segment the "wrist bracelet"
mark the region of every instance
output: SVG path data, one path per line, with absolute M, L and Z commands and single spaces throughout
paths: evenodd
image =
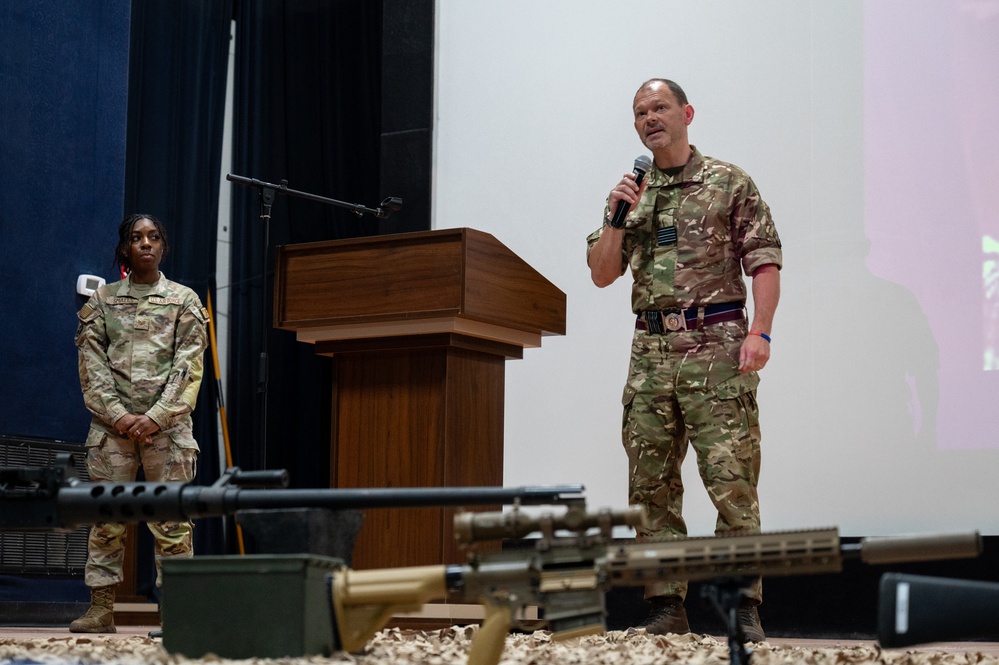
M 749 334 L 753 335 L 757 335 L 761 337 L 769 343 L 771 342 L 771 337 L 767 334 L 760 331 L 750 331 Z

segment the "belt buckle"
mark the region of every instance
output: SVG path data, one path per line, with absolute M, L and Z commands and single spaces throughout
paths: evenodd
M 663 324 L 666 330 L 673 332 L 687 329 L 686 322 L 686 318 L 682 310 L 678 311 L 673 311 L 663 314 Z

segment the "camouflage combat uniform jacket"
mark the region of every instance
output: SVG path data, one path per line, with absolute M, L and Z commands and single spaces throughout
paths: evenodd
M 782 265 L 781 244 L 767 206 L 750 177 L 738 167 L 701 154 L 695 147 L 691 158 L 680 174 L 670 177 L 654 166 L 647 176 L 647 186 L 641 200 L 626 218 L 622 260 L 623 266 L 630 266 L 634 280 L 632 291 L 632 311 L 661 310 L 746 300 L 747 290 L 739 270 L 750 276 L 759 267 L 767 264 Z M 603 226 L 588 237 L 588 248 L 592 248 L 602 232 Z
M 79 325 L 75 340 L 78 348 L 79 371 L 85 404 L 94 415 L 93 427 L 115 436 L 114 423 L 128 413 L 145 414 L 168 433 L 173 426 L 184 423 L 188 432 L 203 374 L 203 355 L 207 345 L 207 313 L 196 294 L 187 287 L 169 280 L 161 272 L 159 281 L 151 285 L 136 285 L 127 279 L 100 287 L 79 312 Z M 192 438 L 184 437 L 189 443 L 180 445 L 198 447 Z

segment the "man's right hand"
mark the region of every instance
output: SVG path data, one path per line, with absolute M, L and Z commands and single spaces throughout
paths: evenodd
M 608 286 L 625 273 L 625 267 L 620 256 L 624 235 L 623 228 L 615 228 L 609 224 L 620 203 L 627 202 L 629 210 L 638 203 L 646 185 L 645 180 L 640 186 L 636 181 L 636 176 L 633 172 L 624 174 L 621 180 L 611 191 L 608 198 L 608 213 L 611 217 L 607 219 L 598 240 L 588 255 L 588 262 L 591 272 L 591 278 L 594 284 L 601 288 Z
M 609 210 L 612 217 L 616 212 L 619 205 L 622 201 L 627 202 L 629 209 L 637 204 L 646 186 L 644 179 L 640 186 L 636 181 L 636 174 L 632 172 L 625 173 L 619 182 L 611 191 L 609 195 Z

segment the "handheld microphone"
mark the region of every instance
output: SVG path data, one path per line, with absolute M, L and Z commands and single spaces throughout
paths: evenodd
M 645 155 L 641 155 L 634 160 L 633 172 L 636 176 L 635 182 L 640 186 L 645 175 L 652 165 L 651 159 Z M 609 223 L 614 228 L 622 228 L 630 207 L 628 201 L 620 201 L 613 217 Z

